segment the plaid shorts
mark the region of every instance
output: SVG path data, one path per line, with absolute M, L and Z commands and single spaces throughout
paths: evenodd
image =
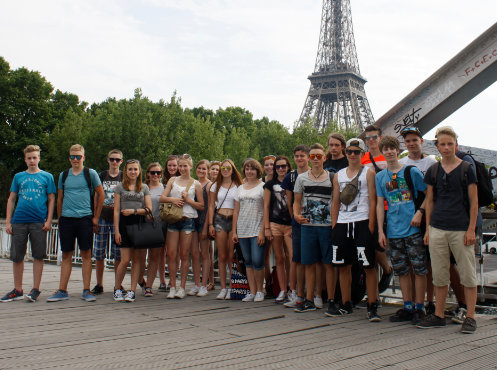
M 100 218 L 99 223 L 99 233 L 95 235 L 94 245 L 93 252 L 93 256 L 95 260 L 103 260 L 106 258 L 107 252 L 109 245 L 109 237 L 110 239 L 110 258 L 119 260 L 121 259 L 119 246 L 116 245 L 115 241 L 114 230 L 114 226 L 113 221 L 108 221 Z
M 389 239 L 389 255 L 395 275 L 399 276 L 403 276 L 409 273 L 410 267 L 411 265 L 415 275 L 420 275 L 422 276 L 427 274 L 427 257 L 426 248 L 423 242 L 423 237 L 419 232 L 403 238 L 397 238 Z

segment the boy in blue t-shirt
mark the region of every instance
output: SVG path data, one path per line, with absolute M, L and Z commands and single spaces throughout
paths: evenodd
M 76 239 L 79 247 L 82 260 L 83 290 L 81 298 L 89 302 L 96 300 L 89 290 L 90 286 L 92 267 L 91 253 L 93 244 L 93 233 L 98 233 L 98 223 L 105 195 L 97 172 L 92 169 L 86 170 L 83 164 L 85 159 L 84 149 L 79 143 L 71 146 L 69 153 L 70 169 L 61 173 L 59 177 L 58 186 L 57 211 L 59 219 L 59 234 L 62 257 L 60 282 L 58 291 L 46 300 L 50 302 L 65 300 L 69 298 L 67 288 L 72 268 L 72 260 Z M 95 195 L 93 210 L 92 205 L 93 191 Z
M 406 180 L 409 176 L 406 172 L 406 166 L 399 162 L 400 144 L 397 138 L 390 136 L 384 136 L 380 142 L 380 149 L 387 162 L 387 168 L 376 174 L 377 210 L 378 225 L 382 225 L 385 217 L 385 209 L 383 205 L 384 200 L 388 201 L 387 224 L 387 233 L 386 237 L 383 229 L 379 227 L 379 245 L 386 249 L 388 239 L 390 258 L 395 275 L 399 276 L 402 295 L 404 303 L 404 308 L 397 311 L 395 315 L 390 317 L 391 322 L 411 321 L 416 324 L 424 319 L 424 296 L 426 288 L 426 249 L 423 242 L 423 236 L 419 229 L 424 211 L 423 204 L 417 210 L 414 199 L 418 197 L 418 193 L 426 191 L 427 186 L 423 181 L 423 174 L 414 166 L 408 167 L 412 185 Z M 413 294 L 413 287 L 410 273 L 411 267 L 415 275 L 415 304 L 411 301 Z
M 36 145 L 28 145 L 24 150 L 24 159 L 28 170 L 15 174 L 7 203 L 6 220 L 6 232 L 12 236 L 10 258 L 13 263 L 14 289 L 1 298 L 0 302 L 9 302 L 15 300 L 20 300 L 24 298 L 22 289 L 24 265 L 24 259 L 27 247 L 28 237 L 31 244 L 32 255 L 34 260 L 33 265 L 33 288 L 26 298 L 34 303 L 40 295 L 40 285 L 43 268 L 43 260 L 46 256 L 46 247 L 47 233 L 51 228 L 55 199 L 56 190 L 53 176 L 38 167 L 40 159 L 40 147 Z M 13 215 L 15 204 L 18 197 L 17 206 Z

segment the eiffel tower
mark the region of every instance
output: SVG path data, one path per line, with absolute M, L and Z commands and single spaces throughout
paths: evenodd
M 315 127 L 322 131 L 333 121 L 337 122 L 339 127 L 343 129 L 350 129 L 361 133 L 366 126 L 375 123 L 365 92 L 364 85 L 366 81 L 360 74 L 353 31 L 350 0 L 323 0 L 323 5 L 319 43 L 314 71 L 308 78 L 311 84 L 300 118 L 296 125 L 304 123 L 310 119 Z

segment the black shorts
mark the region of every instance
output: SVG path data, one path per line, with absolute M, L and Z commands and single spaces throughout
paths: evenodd
M 91 250 L 93 245 L 93 224 L 92 220 L 93 216 L 89 215 L 81 218 L 63 217 L 64 216 L 59 217 L 59 235 L 62 252 L 72 252 L 75 248 L 76 239 L 80 250 L 84 251 L 87 250 Z
M 351 265 L 357 262 L 365 269 L 369 269 L 374 268 L 376 263 L 375 254 L 375 246 L 373 242 L 373 237 L 369 229 L 369 220 L 360 221 L 344 224 L 336 224 L 332 231 L 332 249 L 333 256 L 332 261 L 332 265 L 339 266 Z

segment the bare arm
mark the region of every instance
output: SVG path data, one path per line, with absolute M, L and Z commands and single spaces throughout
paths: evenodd
M 208 191 L 208 199 L 209 203 L 208 210 L 207 218 L 208 230 L 209 235 L 213 238 L 215 237 L 215 229 L 213 224 L 214 220 L 215 202 L 216 193 L 210 191 L 212 185 L 210 185 Z
M 62 215 L 63 201 L 64 192 L 62 189 L 58 189 L 57 198 L 57 215 L 59 219 Z
M 376 199 L 375 176 L 375 172 L 372 170 L 368 170 L 367 175 L 367 179 L 369 199 L 369 229 L 372 234 L 375 226 L 376 216 Z M 378 224 L 378 229 L 382 228 L 384 224 Z
M 309 220 L 306 218 L 301 214 L 302 210 L 301 204 L 302 198 L 302 194 L 300 193 L 294 193 L 295 200 L 293 205 L 294 219 L 300 224 L 309 223 Z
M 115 238 L 116 244 L 121 245 L 121 240 L 122 242 L 121 236 L 119 231 L 120 211 L 120 194 L 114 193 L 114 211 L 113 216 L 114 224 Z
M 426 223 L 427 227 L 426 226 L 426 231 L 424 237 L 424 244 L 427 245 L 429 244 L 429 227 L 431 220 L 431 215 L 433 208 L 433 187 L 432 185 L 428 185 L 426 193 L 426 197 L 424 202 Z
M 383 225 L 384 221 L 385 214 L 384 199 L 386 198 L 377 195 L 376 213 L 378 225 Z M 379 245 L 384 249 L 386 249 L 387 243 L 386 237 L 383 230 L 383 227 L 378 227 Z
M 184 202 L 190 205 L 197 210 L 202 211 L 204 208 L 203 191 L 201 185 L 198 183 L 196 183 L 195 188 L 195 192 L 197 200 L 197 201 L 188 197 L 188 194 L 185 192 L 183 192 L 183 196 Z
M 10 192 L 9 197 L 7 202 L 6 217 L 6 230 L 8 234 L 12 234 L 12 223 L 11 225 L 12 216 L 17 196 L 17 193 L 13 192 Z M 52 209 L 53 211 L 53 206 Z
M 266 237 L 271 239 L 272 237 L 270 226 L 269 215 L 270 211 L 270 207 L 271 191 L 267 189 L 264 189 L 264 214 L 263 225 L 265 238 Z
M 475 231 L 476 227 L 476 222 L 478 214 L 478 204 L 477 191 L 477 187 L 476 183 L 468 185 L 468 194 L 470 206 L 470 220 L 468 228 L 464 236 L 464 243 L 466 246 L 473 245 L 476 241 Z
M 184 205 L 184 201 L 182 198 L 170 197 L 169 196 L 170 193 L 175 180 L 175 177 L 171 177 L 166 186 L 160 198 L 160 202 L 162 203 L 169 202 L 174 203 L 176 206 L 181 207 Z
M 49 231 L 51 228 L 53 218 L 53 214 L 55 203 L 55 193 L 51 193 L 47 195 L 47 218 L 44 225 L 42 229 L 45 231 Z
M 99 186 L 95 188 L 95 192 L 94 213 L 92 220 L 93 224 L 93 229 L 95 233 L 98 233 L 98 223 L 100 216 L 105 196 L 102 185 L 99 185 Z
M 337 172 L 334 176 L 333 181 L 333 194 L 331 212 L 332 228 L 334 228 L 337 223 L 338 216 L 341 205 L 340 198 L 339 200 L 340 195 L 340 191 L 338 179 L 338 174 Z
M 239 214 L 240 208 L 240 202 L 235 200 L 235 204 L 232 222 L 232 239 L 234 243 L 238 243 L 237 228 L 237 222 Z

